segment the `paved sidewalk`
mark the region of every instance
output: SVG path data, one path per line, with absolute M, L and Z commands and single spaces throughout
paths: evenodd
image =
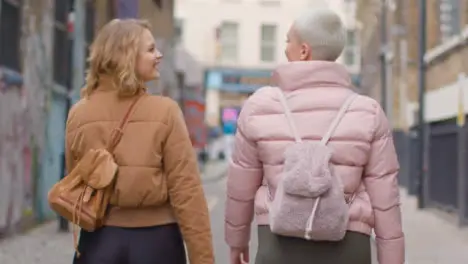
M 468 228 L 460 229 L 455 222 L 450 220 L 447 216 L 434 210 L 418 210 L 416 198 L 409 196 L 405 190 L 401 188 L 401 196 L 404 230 L 406 238 L 406 250 L 407 260 L 406 264 L 468 264 Z
M 5 240 L 0 242 L 0 264 L 60 264 L 71 263 L 74 251 L 72 232 L 66 233 L 57 233 L 58 227 L 56 220 L 51 222 L 41 225 L 30 231 Z M 213 181 L 220 178 L 225 174 L 228 164 L 224 161 L 213 161 L 208 163 L 204 169 L 201 177 L 204 182 Z M 210 210 L 215 206 L 217 201 L 216 197 L 207 196 L 208 205 Z M 72 226 L 70 224 L 70 231 Z
M 406 239 L 407 264 L 468 264 L 468 228 L 462 229 L 458 228 L 456 224 L 444 215 L 432 210 L 418 210 L 415 198 L 407 195 L 405 190 L 401 189 L 402 199 L 403 222 Z M 0 264 L 60 264 L 71 263 L 71 259 L 73 254 L 73 242 L 71 233 L 57 233 L 57 224 L 54 220 L 53 222 L 40 226 L 33 230 L 25 234 L 8 239 L 0 243 Z M 210 203 L 217 200 L 213 197 L 207 197 L 209 205 Z M 216 165 L 217 168 L 222 168 L 222 165 Z M 213 178 L 206 175 L 202 178 Z M 217 204 L 214 202 L 210 210 Z
M 225 176 L 228 169 L 228 163 L 227 161 L 219 160 L 214 160 L 212 161 L 208 161 L 204 166 L 203 165 L 201 178 L 204 183 L 210 182 L 217 181 L 224 177 Z
M 25 234 L 10 238 L 0 243 L 0 264 L 60 264 L 71 263 L 74 250 L 73 244 L 72 233 L 57 233 L 57 222 L 53 221 L 44 225 L 39 226 L 35 229 Z

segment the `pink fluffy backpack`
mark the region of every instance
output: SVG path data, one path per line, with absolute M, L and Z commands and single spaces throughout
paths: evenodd
M 303 238 L 308 240 L 323 241 L 338 241 L 343 239 L 346 233 L 349 217 L 349 203 L 346 201 L 341 177 L 334 174 L 331 162 L 332 150 L 326 145 L 351 104 L 357 96 L 354 92 L 347 98 L 324 136 L 320 142 L 306 142 L 301 139 L 294 124 L 284 93 L 278 88 L 282 105 L 291 130 L 295 138 L 295 143 L 288 147 L 284 154 L 285 159 L 283 172 L 275 193 L 273 201 L 269 205 L 270 228 L 272 232 L 279 235 Z

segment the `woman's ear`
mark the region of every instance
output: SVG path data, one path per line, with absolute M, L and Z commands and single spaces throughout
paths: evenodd
M 304 43 L 301 44 L 300 60 L 305 61 L 310 59 L 310 52 L 311 54 L 310 46 Z

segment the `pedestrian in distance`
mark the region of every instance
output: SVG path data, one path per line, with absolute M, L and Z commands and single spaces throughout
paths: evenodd
M 345 47 L 346 39 L 346 30 L 339 16 L 329 9 L 315 9 L 306 11 L 294 21 L 287 35 L 287 46 L 285 52 L 288 62 L 277 67 L 272 74 L 272 86 L 260 88 L 245 102 L 239 118 L 234 150 L 228 173 L 225 221 L 225 239 L 230 249 L 230 264 L 249 262 L 249 242 L 252 222 L 255 216 L 258 227 L 258 247 L 255 264 L 371 264 L 371 232 L 375 231 L 378 260 L 380 264 L 404 264 L 404 243 L 397 177 L 399 166 L 393 141 L 391 127 L 379 103 L 373 99 L 356 93 L 352 87 L 351 79 L 346 67 L 336 62 Z
M 86 153 L 99 149 L 105 149 L 114 132 L 121 135 L 112 151 L 112 156 L 117 166 L 114 186 L 102 225 L 93 232 L 81 231 L 78 247 L 79 255 L 75 255 L 73 264 L 187 264 L 187 257 L 191 264 L 214 264 L 214 259 L 208 207 L 205 198 L 195 155 L 181 111 L 177 103 L 171 99 L 161 96 L 149 95 L 145 83 L 160 78 L 159 66 L 163 56 L 157 47 L 149 25 L 146 21 L 131 19 L 115 19 L 104 26 L 97 35 L 90 49 L 89 66 L 81 100 L 71 108 L 66 125 L 66 164 L 68 172 L 72 172 L 79 164 Z

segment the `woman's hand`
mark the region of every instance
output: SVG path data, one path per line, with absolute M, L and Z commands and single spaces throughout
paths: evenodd
M 230 264 L 248 264 L 249 262 L 249 248 L 247 247 L 243 248 L 231 248 L 230 253 Z

